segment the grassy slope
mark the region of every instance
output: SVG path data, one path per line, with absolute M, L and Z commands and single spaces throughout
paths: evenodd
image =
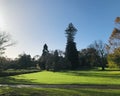
M 120 91 L 117 89 L 118 90 L 114 89 L 110 90 L 112 89 L 105 89 L 107 90 L 101 89 L 90 89 L 92 88 L 88 89 L 90 88 L 86 89 L 79 88 L 75 89 L 68 89 L 52 88 L 15 88 L 5 87 L 1 87 L 0 90 L 0 96 L 2 95 L 3 96 L 120 96 Z
M 52 72 L 44 71 L 42 72 L 33 73 L 27 74 L 19 75 L 8 77 L 1 77 L 0 80 L 1 83 L 14 83 L 31 84 L 100 84 L 101 86 L 101 84 L 105 85 L 103 84 L 112 85 L 120 85 L 120 71 L 75 71 L 59 72 Z

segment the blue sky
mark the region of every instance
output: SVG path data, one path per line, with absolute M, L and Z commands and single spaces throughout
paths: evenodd
M 85 48 L 95 40 L 101 40 L 106 43 L 108 42 L 109 37 L 115 26 L 114 21 L 117 16 L 120 16 L 120 11 L 119 13 L 120 8 L 119 3 L 120 5 L 120 0 L 0 0 L 0 29 L 7 32 L 11 34 L 13 40 L 17 42 L 17 44 L 8 48 L 7 47 L 6 54 L 7 56 L 13 58 L 17 57 L 19 53 L 20 54 L 24 52 L 33 56 L 37 55 L 41 55 L 43 47 L 44 44 L 47 43 L 49 49 L 52 50 L 58 49 L 63 50 L 65 50 L 66 42 L 65 31 L 64 31 L 71 21 L 74 25 L 78 30 L 78 31 L 75 37 L 75 41 L 77 44 L 77 49 L 79 50 Z

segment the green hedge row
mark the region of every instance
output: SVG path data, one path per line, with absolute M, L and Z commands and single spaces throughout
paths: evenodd
M 8 70 L 0 72 L 0 77 L 7 76 L 12 76 L 21 74 L 25 74 L 30 73 L 39 72 L 41 70 Z

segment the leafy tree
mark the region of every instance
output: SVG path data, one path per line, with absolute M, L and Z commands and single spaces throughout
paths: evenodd
M 54 67 L 53 63 L 54 65 L 54 54 L 50 53 L 47 55 L 47 57 L 45 67 L 45 69 L 49 71 L 49 70 L 53 71 Z
M 57 50 L 59 58 L 60 57 L 65 57 L 65 52 L 61 50 Z
M 115 27 L 120 30 L 120 17 L 116 17 L 115 22 Z
M 110 52 L 113 52 L 115 49 L 120 47 L 120 17 L 117 17 L 115 20 L 115 27 L 109 39 L 109 46 Z
M 19 67 L 18 65 L 19 68 L 17 69 L 24 69 L 32 67 L 35 67 L 35 65 L 31 65 L 34 63 L 32 63 L 32 59 L 31 56 L 24 53 L 24 54 L 19 55 L 19 57 L 17 61 L 18 61 Z
M 79 58 L 80 62 L 79 60 L 81 68 L 85 67 L 86 68 L 90 68 L 98 66 L 98 60 L 97 62 L 98 52 L 95 50 L 97 49 L 91 48 L 85 48 L 87 49 L 82 49 L 79 53 Z
M 116 28 L 115 27 L 109 39 L 110 49 L 110 50 L 112 53 L 115 49 L 120 47 L 120 30 Z
M 119 61 L 120 53 L 120 17 L 117 17 L 115 20 L 115 27 L 109 39 L 109 48 L 108 46 L 109 52 L 108 59 L 109 65 L 108 63 L 109 67 L 115 67 L 120 66 L 120 59 Z
M 120 69 L 120 48 L 118 48 L 114 50 L 114 52 L 109 54 L 108 57 L 108 63 L 109 61 L 108 66 L 111 68 L 118 68 L 119 67 Z
M 69 62 L 71 65 L 71 69 L 77 69 L 79 64 L 78 53 L 76 46 L 76 43 L 74 41 L 74 37 L 77 31 L 77 30 L 73 25 L 71 22 L 68 26 L 69 27 L 65 30 L 66 32 L 67 37 L 67 41 L 66 48 L 65 57 Z
M 40 70 L 41 70 L 39 64 L 39 60 L 40 56 L 39 55 L 35 55 L 32 60 L 34 64 L 35 66 L 36 64 L 36 68 Z
M 53 66 L 53 70 L 56 71 L 57 71 L 60 66 L 58 64 L 59 58 L 58 51 L 56 49 L 54 52 L 54 57 Z
M 107 58 L 106 60 L 107 57 L 106 44 L 104 43 L 100 40 L 101 41 L 96 41 L 88 47 L 96 49 L 97 53 L 98 51 L 99 57 L 98 55 L 97 59 L 99 63 L 102 68 L 102 70 L 105 70 L 105 68 L 107 61 L 106 62 Z
M 5 70 L 8 65 L 8 61 L 7 58 L 1 56 L 0 59 L 0 72 L 4 70 Z

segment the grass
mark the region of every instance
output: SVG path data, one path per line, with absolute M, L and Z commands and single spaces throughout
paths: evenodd
M 98 89 L 86 88 L 87 89 L 79 88 L 75 89 L 75 88 L 70 89 L 54 88 L 21 88 L 5 87 L 1 87 L 0 90 L 0 96 L 120 96 L 120 91 L 117 89 L 111 89 L 113 90 L 109 89 L 105 89 L 107 90 L 102 89 Z
M 44 71 L 42 72 L 32 73 L 20 75 L 5 77 L 0 77 L 0 83 L 4 83 L 17 84 L 86 84 L 103 85 L 120 85 L 120 71 L 74 71 L 58 72 L 54 72 Z
M 17 75 L 14 76 L 0 77 L 0 83 L 11 84 L 49 84 L 80 84 L 84 86 L 87 85 L 87 86 L 83 88 L 83 87 L 74 88 L 72 87 L 65 87 L 49 88 L 51 87 L 46 88 L 28 87 L 24 87 L 20 88 L 16 87 L 0 87 L 0 96 L 120 96 L 120 89 L 119 91 L 120 85 L 120 71 L 98 71 L 94 70 L 90 71 L 90 70 L 88 71 L 71 71 L 53 72 L 45 71 L 33 73 Z M 105 86 L 99 87 L 99 85 L 107 85 L 107 87 Z M 90 86 L 92 85 L 95 85 L 95 87 Z

